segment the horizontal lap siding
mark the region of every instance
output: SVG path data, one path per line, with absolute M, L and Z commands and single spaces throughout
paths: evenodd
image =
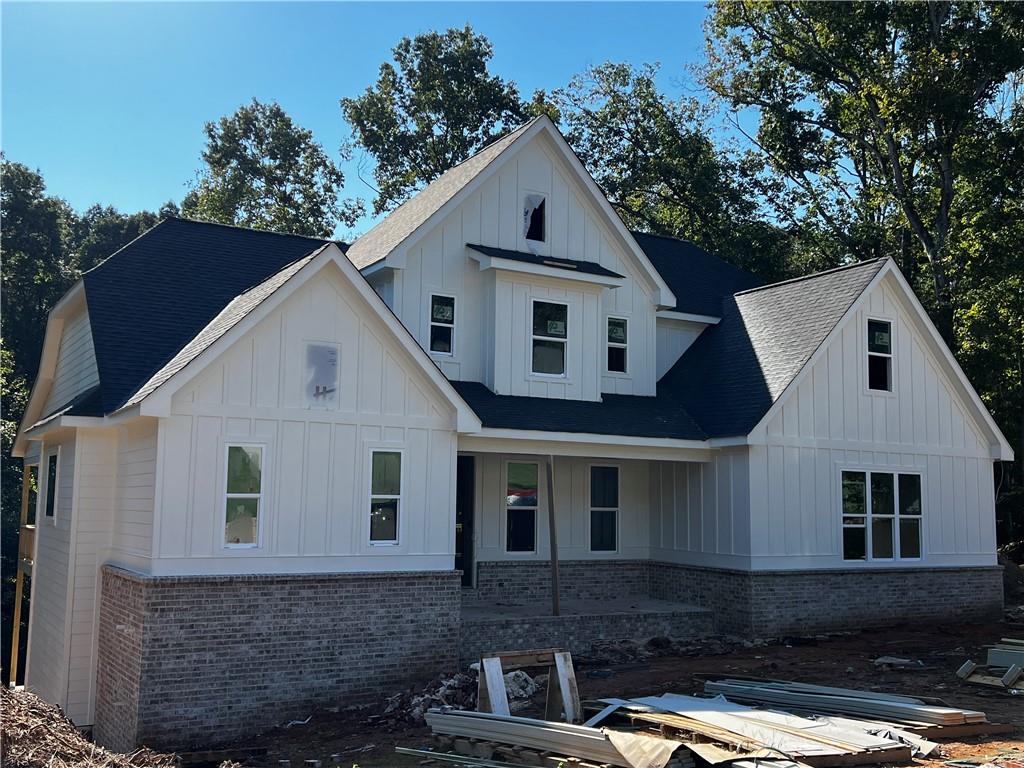
M 117 523 L 114 529 L 113 546 L 118 556 L 130 562 L 140 558 L 152 557 L 152 538 L 157 456 L 157 420 L 145 420 L 120 428 L 117 458 L 116 508 Z
M 43 415 L 48 414 L 68 403 L 78 395 L 97 385 L 99 380 L 88 312 L 84 311 L 66 322 L 62 331 L 53 383 L 43 410 Z

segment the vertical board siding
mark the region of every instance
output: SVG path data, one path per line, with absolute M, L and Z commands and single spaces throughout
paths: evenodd
M 47 415 L 67 404 L 77 396 L 98 384 L 99 379 L 88 311 L 83 308 L 79 314 L 66 321 L 62 330 L 53 382 L 43 409 L 43 415 Z
M 707 326 L 706 324 L 663 318 L 657 318 L 656 323 L 656 366 L 655 377 L 658 381 L 673 366 Z

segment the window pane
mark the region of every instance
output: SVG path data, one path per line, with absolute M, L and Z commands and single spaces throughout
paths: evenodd
M 626 347 L 608 347 L 607 353 L 608 359 L 608 371 L 613 372 L 626 372 Z
M 401 465 L 401 454 L 397 452 L 389 452 L 377 451 L 372 454 L 372 472 L 371 495 L 399 495 L 401 491 L 400 487 Z
M 533 340 L 532 371 L 536 373 L 555 375 L 561 375 L 565 373 L 565 346 L 563 342 Z
M 454 298 L 441 296 L 433 296 L 431 300 L 431 320 L 434 322 L 439 322 L 447 324 L 454 324 Z
M 540 195 L 527 195 L 524 206 L 524 217 L 525 237 L 530 240 L 542 242 L 545 240 L 544 224 L 545 198 Z
M 591 470 L 591 507 L 618 508 L 618 467 L 609 467 L 593 466 Z
M 616 551 L 616 510 L 591 510 L 591 551 Z
M 257 447 L 235 446 L 229 446 L 228 454 L 227 493 L 260 493 L 261 483 L 261 448 Z
M 229 497 L 226 502 L 225 542 L 229 544 L 255 544 L 257 540 L 257 526 L 259 506 L 259 499 L 253 498 L 233 498 Z
M 531 463 L 509 463 L 507 470 L 508 474 L 507 483 L 507 506 L 536 507 L 538 503 L 538 465 Z
M 894 551 L 894 545 L 893 520 L 888 518 L 872 518 L 872 556 L 876 559 L 892 559 Z
M 891 358 L 874 355 L 868 355 L 868 383 L 869 389 L 881 391 L 891 391 Z
M 47 470 L 47 480 L 46 491 L 45 514 L 48 517 L 53 517 L 55 513 L 57 466 L 58 456 L 52 455 L 48 457 Z
M 882 321 L 872 320 L 868 320 L 868 351 L 886 354 L 891 354 L 891 328 L 890 323 Z
M 921 491 L 920 475 L 899 474 L 899 513 L 902 515 L 922 515 Z
M 627 320 L 618 318 L 608 318 L 608 342 L 612 343 L 623 344 L 627 343 Z
M 513 507 L 507 510 L 507 552 L 531 552 L 535 550 L 535 531 L 536 511 L 532 509 L 518 509 Z
M 921 521 L 917 518 L 906 518 L 900 520 L 900 558 L 921 558 Z
M 844 515 L 866 515 L 865 472 L 842 472 L 842 510 Z
M 533 335 L 561 338 L 567 338 L 567 305 L 540 301 L 534 301 L 533 306 Z
M 846 560 L 866 560 L 865 528 L 843 528 L 843 558 Z
M 871 473 L 871 515 L 893 515 L 895 507 L 894 498 L 893 475 L 889 473 Z
M 453 328 L 449 326 L 430 325 L 430 351 L 451 354 L 452 350 L 452 340 Z
M 397 527 L 399 499 L 386 499 L 372 498 L 371 502 L 370 523 L 370 541 L 397 541 Z

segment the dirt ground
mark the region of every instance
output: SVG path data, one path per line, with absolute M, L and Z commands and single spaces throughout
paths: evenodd
M 822 639 L 799 640 L 712 656 L 662 657 L 616 667 L 576 666 L 581 698 L 585 700 L 606 697 L 636 697 L 670 692 L 691 693 L 702 691 L 702 684 L 694 675 L 748 675 L 939 698 L 954 706 L 985 711 L 991 721 L 1016 724 L 1016 733 L 944 743 L 941 757 L 914 761 L 921 768 L 939 768 L 947 760 L 964 759 L 979 763 L 1015 752 L 1016 767 L 1000 760 L 1002 768 L 1024 768 L 1024 698 L 961 682 L 954 673 L 964 660 L 985 661 L 983 646 L 1006 636 L 1024 637 L 1024 624 L 993 623 L 977 625 L 902 626 Z M 278 760 L 289 759 L 293 768 L 301 768 L 303 760 L 318 759 L 328 768 L 332 767 L 331 754 L 339 754 L 339 766 L 415 766 L 421 761 L 393 753 L 395 745 L 429 749 L 430 736 L 427 728 L 373 729 L 363 724 L 369 712 L 314 713 L 308 724 L 275 729 L 245 745 L 267 748 L 267 755 L 248 764 L 278 768 Z M 921 660 L 925 666 L 913 670 L 877 667 L 872 661 L 881 655 Z

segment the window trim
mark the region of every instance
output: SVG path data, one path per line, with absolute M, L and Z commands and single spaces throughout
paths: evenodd
M 842 563 L 856 567 L 866 567 L 872 564 L 881 564 L 920 563 L 925 560 L 925 485 L 923 469 L 917 468 L 844 465 L 839 465 L 838 469 L 839 543 L 838 553 Z M 864 525 L 847 525 L 842 519 L 847 516 L 842 507 L 842 483 L 843 473 L 864 473 L 866 482 Z M 893 476 L 893 515 L 874 515 L 871 505 L 871 478 L 872 474 L 888 474 Z M 921 496 L 921 513 L 917 515 L 900 515 L 899 475 L 913 475 L 918 477 Z M 875 517 L 892 521 L 893 531 L 893 557 L 876 558 L 873 553 L 872 521 Z M 919 521 L 919 557 L 900 557 L 900 519 L 915 519 Z M 846 559 L 843 555 L 843 532 L 845 528 L 863 529 L 865 533 L 865 559 Z M 848 515 L 858 517 L 862 515 Z
M 404 501 L 404 490 L 406 486 L 406 468 L 407 464 L 404 447 L 381 445 L 377 445 L 370 448 L 368 452 L 367 476 L 367 505 L 365 509 L 367 516 L 366 542 L 369 547 L 396 547 L 401 545 Z M 373 494 L 373 456 L 377 453 L 397 453 L 400 457 L 399 494 Z M 372 526 L 370 518 L 374 498 L 389 499 L 397 499 L 398 503 L 395 531 L 395 540 L 373 540 L 372 535 Z
M 603 462 L 594 462 L 587 465 L 587 501 L 588 523 L 588 552 L 595 555 L 604 556 L 618 555 L 621 551 L 621 522 L 622 496 L 622 470 L 619 464 Z M 592 497 L 592 479 L 591 472 L 594 467 L 615 469 L 617 473 L 617 506 L 613 508 L 607 507 L 594 507 Z M 593 548 L 592 511 L 613 511 L 615 515 L 615 548 L 611 550 L 595 550 Z
M 541 491 L 542 485 L 541 462 L 537 461 L 513 459 L 506 459 L 504 463 L 503 481 L 504 499 L 505 497 L 503 523 L 501 535 L 504 554 L 516 557 L 537 555 L 539 550 L 538 515 L 541 505 Z M 537 467 L 537 503 L 535 507 L 518 506 L 513 508 L 520 510 L 532 510 L 534 514 L 534 534 L 533 549 L 528 551 L 524 550 L 509 550 L 508 529 L 508 512 L 511 507 L 507 502 L 508 490 L 508 469 L 511 464 L 531 464 Z
M 430 355 L 452 358 L 456 357 L 456 347 L 458 311 L 458 299 L 454 294 L 450 294 L 437 291 L 430 291 L 429 296 L 427 310 L 427 350 Z M 451 324 L 442 323 L 434 321 L 432 309 L 433 305 L 433 300 L 435 296 L 445 298 L 451 298 L 453 306 L 453 320 Z M 431 332 L 434 325 L 451 329 L 451 352 L 446 352 L 436 351 L 431 348 Z
M 264 499 L 266 495 L 267 460 L 268 448 L 266 443 L 244 440 L 225 440 L 223 454 L 224 463 L 222 472 L 221 517 L 222 523 L 220 531 L 221 547 L 228 551 L 263 549 L 263 522 L 265 514 Z M 251 448 L 260 448 L 260 492 L 255 494 L 228 493 L 228 470 L 229 452 L 232 447 Z M 256 498 L 258 502 L 257 511 L 257 530 L 255 543 L 231 543 L 226 540 L 227 514 L 227 505 L 229 498 Z
M 528 351 L 528 356 L 530 363 L 530 375 L 544 379 L 568 379 L 569 360 L 570 316 L 570 305 L 567 301 L 530 296 L 530 311 L 528 315 L 529 344 Z M 566 334 L 564 338 L 538 335 L 534 331 L 534 319 L 535 305 L 539 302 L 564 306 L 566 310 Z M 546 373 L 534 371 L 533 366 L 533 347 L 536 340 L 563 343 L 563 372 L 559 374 Z
M 51 525 L 56 526 L 59 516 L 58 512 L 59 490 L 61 471 L 61 461 L 62 445 L 57 445 L 52 453 L 44 451 L 42 457 L 45 461 L 40 464 L 41 469 L 45 467 L 46 486 L 42 504 L 43 514 L 43 519 L 49 521 Z M 51 457 L 56 459 L 56 465 L 53 485 L 53 489 L 50 488 L 49 475 L 49 461 Z M 53 493 L 53 515 L 48 515 L 46 511 L 51 493 Z M 38 525 L 38 513 L 36 516 Z
M 896 338 L 896 324 L 894 319 L 879 315 L 867 315 L 863 327 L 863 348 L 865 357 L 864 382 L 864 389 L 870 395 L 896 397 L 896 371 L 895 360 Z M 870 387 L 870 357 L 879 357 L 889 359 L 889 379 L 890 389 L 886 390 L 880 389 L 874 389 Z M 889 326 L 890 342 L 890 353 L 870 352 L 870 335 L 869 328 L 871 322 L 880 322 L 885 323 Z
M 340 409 L 341 382 L 341 373 L 342 351 L 340 343 L 333 341 L 314 339 L 303 339 L 303 350 L 305 358 L 304 365 L 308 367 L 308 349 L 310 345 L 329 346 L 335 349 L 337 357 L 337 384 L 335 392 L 335 398 L 333 404 L 329 404 L 315 405 L 310 402 L 305 392 L 305 382 L 303 385 L 303 394 L 306 410 L 313 410 L 334 411 Z
M 630 377 L 631 357 L 629 350 L 630 326 L 630 318 L 624 315 L 610 314 L 606 316 L 604 342 L 605 340 L 604 371 L 609 376 Z M 626 342 L 622 343 L 612 342 L 608 340 L 608 328 L 610 320 L 622 320 L 626 325 Z M 620 348 L 624 350 L 625 358 L 625 370 L 621 371 L 614 371 L 609 368 L 608 363 L 608 350 L 611 348 Z

